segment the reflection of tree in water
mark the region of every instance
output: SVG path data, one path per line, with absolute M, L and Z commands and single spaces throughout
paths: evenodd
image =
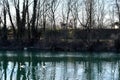
M 92 63 L 90 62 L 86 62 L 84 63 L 85 65 L 84 64 L 85 70 L 86 80 L 92 80 Z
M 56 74 L 56 62 L 52 62 L 52 66 L 51 75 L 51 80 L 55 80 Z
M 37 66 L 37 62 L 35 61 L 33 62 L 32 60 L 32 79 L 35 80 L 36 80 L 36 71 L 35 67 Z
M 78 70 L 76 62 L 75 61 L 73 65 L 74 71 L 74 79 L 77 79 L 77 70 Z
M 7 80 L 7 67 L 8 63 L 6 55 L 5 57 L 4 55 L 3 64 L 4 76 L 4 80 Z
M 41 62 L 38 62 L 36 68 L 36 74 L 35 72 L 36 76 L 36 80 L 41 80 Z
M 10 80 L 13 80 L 13 75 L 16 64 L 16 61 L 13 62 L 13 66 L 10 76 Z
M 26 79 L 29 80 L 31 68 L 31 62 L 29 60 L 27 63 L 26 61 L 26 66 L 25 71 L 26 75 Z
M 83 63 L 84 67 L 84 74 L 82 74 L 86 76 L 86 80 L 93 80 L 94 78 L 94 74 L 93 76 L 94 68 L 93 70 L 94 66 L 92 65 L 94 65 L 92 61 L 92 58 L 90 56 L 89 61 L 86 62 L 86 61 Z
M 102 80 L 102 75 L 101 77 L 102 73 L 102 62 L 101 61 L 97 61 L 96 63 L 97 67 L 97 80 Z
M 103 73 L 103 68 L 104 66 L 103 67 L 101 61 L 92 61 L 92 60 L 88 61 L 87 62 L 85 61 L 85 62 L 83 62 L 84 73 L 83 74 L 84 77 L 83 77 L 84 80 L 103 80 L 103 76 L 105 73 Z M 102 74 L 103 74 L 103 75 Z
M 4 62 L 0 61 L 0 80 L 2 80 L 3 73 L 2 69 L 3 71 L 3 63 Z
M 10 65 L 8 60 L 7 57 L 4 57 L 3 61 L 0 61 L 0 80 L 8 80 L 6 79 L 15 80 L 34 80 L 74 80 L 72 79 L 77 80 L 102 80 L 110 75 L 109 80 L 120 80 L 120 61 L 113 61 L 115 60 L 108 62 L 110 61 L 94 61 L 91 59 L 88 60 L 90 61 L 77 61 L 79 62 L 74 61 L 70 62 L 68 61 L 54 62 L 56 61 L 51 62 L 47 62 L 36 60 L 34 59 L 36 58 L 32 58 L 26 61 L 24 59 L 23 61 L 21 60 L 14 61 L 14 59 L 11 63 L 11 70 L 9 70 L 10 72 L 10 77 L 7 72 L 8 72 L 8 66 Z M 83 70 L 80 72 L 78 71 Z M 59 76 L 58 74 L 59 72 Z M 81 68 L 83 69 L 80 69 Z
M 120 80 L 120 61 L 118 61 L 118 80 Z
M 64 61 L 64 65 L 63 74 L 63 80 L 67 80 L 67 73 L 66 75 L 67 71 L 67 63 L 68 62 Z
M 112 80 L 115 80 L 116 76 L 115 78 L 116 73 L 115 75 L 117 68 L 117 62 L 115 61 L 113 62 L 111 62 L 111 74 Z
M 25 63 L 22 61 L 18 61 L 17 64 L 18 64 L 17 75 L 17 80 L 22 80 L 20 79 L 25 80 L 26 78 L 25 71 L 26 73 L 25 68 Z

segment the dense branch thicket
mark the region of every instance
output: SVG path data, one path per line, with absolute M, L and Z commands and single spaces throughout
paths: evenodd
M 1 41 L 9 41 L 14 40 L 17 42 L 19 42 L 19 45 L 23 45 L 21 44 L 25 42 L 32 44 L 37 42 L 40 41 L 44 43 L 52 42 L 53 44 L 56 40 L 56 46 L 57 42 L 64 41 L 71 42 L 69 41 L 74 41 L 78 38 L 75 36 L 78 36 L 82 34 L 83 33 L 80 34 L 76 31 L 85 30 L 87 34 L 86 41 L 91 41 L 93 37 L 92 32 L 93 30 L 91 29 L 114 29 L 119 28 L 120 24 L 120 4 L 119 0 L 1 0 L 0 7 L 1 7 L 0 10 L 1 13 L 0 18 L 0 37 Z M 83 40 L 82 38 L 78 40 L 80 41 Z M 41 46 L 45 46 L 44 44 Z

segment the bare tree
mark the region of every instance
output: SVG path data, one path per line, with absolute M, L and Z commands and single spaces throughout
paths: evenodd
M 90 29 L 94 26 L 94 21 L 95 23 L 94 18 L 95 14 L 94 10 L 95 8 L 94 4 L 95 6 L 95 0 L 86 0 L 85 4 L 86 6 L 86 12 L 87 20 L 86 18 L 87 22 L 87 28 Z
M 85 9 L 84 9 L 83 13 L 85 14 L 81 15 L 85 17 L 82 17 L 86 19 L 85 20 L 84 19 L 82 23 L 79 18 L 79 21 L 80 23 L 82 27 L 84 27 L 86 30 L 87 36 L 86 34 L 87 40 L 86 38 L 87 42 L 87 45 L 91 45 L 88 43 L 90 42 L 92 37 L 91 36 L 91 29 L 93 29 L 95 25 L 95 9 L 96 5 L 94 4 L 96 4 L 95 0 L 85 0 L 83 1 L 84 5 L 83 5 Z
M 69 19 L 71 10 L 72 2 L 72 0 L 67 0 L 67 8 L 66 6 L 67 9 L 66 14 L 67 12 L 66 17 L 66 24 L 68 24 Z M 67 25 L 67 27 L 68 27 L 68 26 Z
M 2 29 L 3 33 L 3 38 L 2 36 L 3 41 L 6 41 L 7 39 L 7 26 L 6 21 L 7 17 L 6 19 L 7 11 L 5 3 L 5 0 L 3 2 L 3 8 L 4 20 L 3 31 Z
M 28 21 L 29 17 L 29 14 L 28 9 L 29 5 L 28 4 L 28 0 L 23 0 L 22 9 L 21 11 L 20 8 L 20 0 L 15 0 L 13 1 L 16 13 L 16 20 L 17 34 L 17 39 L 20 40 L 24 40 L 26 37 L 25 33 L 26 27 L 25 29 L 26 23 L 27 20 L 28 24 L 27 26 L 31 26 L 29 24 L 29 19 Z
M 113 3 L 114 6 L 111 7 L 111 9 L 109 9 L 109 16 L 110 16 L 109 20 L 109 24 L 107 25 L 110 25 L 110 28 L 115 29 L 115 23 L 116 25 L 115 17 L 116 19 L 115 12 L 115 5 Z M 117 21 L 117 23 L 118 23 L 118 22 Z
M 96 20 L 96 24 L 97 28 L 103 28 L 104 26 L 105 14 L 106 16 L 105 9 L 105 1 L 103 0 L 97 0 L 97 7 Z
M 11 23 L 11 27 L 13 31 L 13 36 L 15 40 L 16 38 L 17 33 L 15 32 L 17 32 L 15 28 L 15 25 L 14 25 L 11 13 L 9 2 L 10 1 L 6 0 L 6 7 L 9 17 Z
M 1 16 L 0 19 L 0 29 L 3 23 Z
M 43 11 L 42 18 L 43 18 L 42 22 L 44 33 L 46 29 L 46 19 L 47 13 L 46 12 L 48 8 L 49 3 L 48 0 L 44 0 L 43 4 L 42 8 L 43 6 L 42 13 Z
M 66 18 L 65 13 L 66 15 L 65 10 L 66 9 L 65 6 L 66 4 L 65 3 L 61 3 L 61 9 L 62 7 L 61 11 L 62 9 L 61 16 L 61 22 L 60 23 L 61 29 L 66 29 L 67 25 L 66 22 Z
M 13 3 L 14 1 L 14 5 L 16 12 L 16 20 L 17 32 L 17 38 L 19 41 L 22 37 L 21 27 L 21 23 L 20 10 L 20 0 L 14 0 Z
M 33 12 L 31 22 L 32 23 L 31 26 L 32 38 L 33 39 L 35 39 L 37 34 L 36 25 L 37 12 L 36 14 L 37 10 L 37 4 L 38 0 L 34 0 L 33 3 Z
M 27 21 L 26 19 L 27 24 L 27 28 L 28 40 L 32 39 L 31 38 L 31 32 L 30 34 L 31 30 L 30 23 L 30 19 L 29 6 L 29 0 L 27 0 L 26 3 L 26 13 Z
M 83 9 L 82 13 L 84 14 L 82 15 L 84 19 L 85 17 L 85 19 L 82 23 L 79 18 L 79 21 L 80 23 L 84 28 L 89 30 L 93 28 L 95 24 L 95 3 L 96 5 L 95 0 L 87 0 L 83 1 L 84 5 L 83 6 L 85 7 L 82 7 L 86 9 Z
M 21 36 L 23 39 L 23 41 L 26 37 L 25 33 L 26 29 L 25 28 L 26 24 L 26 20 L 28 8 L 28 0 L 23 0 L 23 8 L 22 12 L 21 25 L 21 31 L 19 32 L 22 32 L 22 36 Z
M 62 11 L 61 15 L 62 13 L 61 17 L 62 15 L 61 19 L 62 17 L 62 22 L 60 22 L 62 29 L 74 28 L 72 27 L 75 26 L 76 28 L 77 22 L 76 24 L 78 16 L 78 12 L 74 12 L 78 10 L 78 5 L 77 5 L 79 1 L 77 0 L 65 0 L 63 4 L 62 2 Z
M 50 9 L 48 10 L 49 14 L 50 15 L 48 15 L 51 21 L 51 24 L 53 25 L 51 25 L 54 31 L 55 29 L 56 31 L 56 12 L 58 7 L 60 3 L 60 0 L 50 0 L 50 6 L 49 4 Z
M 120 27 L 120 1 L 119 0 L 115 0 L 116 7 L 118 19 L 119 25 L 119 29 Z
M 73 20 L 73 25 L 72 25 L 74 28 L 75 30 L 77 28 L 77 24 L 79 16 L 79 9 L 80 7 L 79 0 L 75 0 L 73 1 L 73 5 L 71 11 L 71 13 L 73 18 L 72 22 Z

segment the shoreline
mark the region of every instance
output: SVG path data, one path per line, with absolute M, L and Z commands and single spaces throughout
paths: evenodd
M 72 52 L 120 52 L 119 41 L 99 41 L 99 40 L 87 42 L 88 41 L 74 41 L 76 40 L 72 41 L 48 41 L 44 40 L 42 41 L 30 42 L 26 41 L 28 42 L 22 42 L 22 43 L 15 41 L 5 41 L 7 42 L 3 41 L 4 42 L 0 41 L 0 50 L 3 51 L 57 51 Z
M 0 47 L 0 51 L 43 51 L 48 52 L 46 51 L 54 52 L 58 51 L 56 52 L 92 52 L 90 53 L 95 52 L 99 53 L 104 52 L 113 52 L 117 53 L 120 52 L 120 50 L 114 49 L 116 48 L 110 49 L 89 49 L 85 48 L 83 49 L 84 48 L 80 49 L 75 50 L 77 49 L 72 49 L 68 48 L 66 49 L 65 47 L 64 49 L 62 48 L 63 49 L 59 48 L 54 49 L 56 48 L 52 49 L 50 48 L 46 48 L 32 47 L 14 47 L 16 48 L 10 47 Z

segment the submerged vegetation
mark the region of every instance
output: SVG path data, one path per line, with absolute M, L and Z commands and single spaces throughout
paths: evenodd
M 0 4 L 1 10 L 0 8 L 1 13 L 0 20 L 0 49 L 14 50 L 19 49 L 26 49 L 49 50 L 70 51 L 119 51 L 120 49 L 120 45 L 119 47 L 120 41 L 119 31 L 120 23 L 120 5 L 118 0 L 107 1 L 103 0 L 1 0 Z M 106 7 L 109 6 L 111 5 L 110 10 Z M 106 13 L 109 12 L 109 14 Z

